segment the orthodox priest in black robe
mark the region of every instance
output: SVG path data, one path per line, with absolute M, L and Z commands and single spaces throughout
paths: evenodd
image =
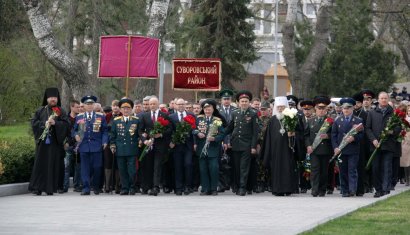
M 269 122 L 265 132 L 265 136 L 261 151 L 261 156 L 263 157 L 264 165 L 270 169 L 271 174 L 272 194 L 279 196 L 290 195 L 298 190 L 298 178 L 296 168 L 296 164 L 293 151 L 289 146 L 289 139 L 288 132 L 286 132 L 283 125 L 280 121 L 283 117 L 282 111 L 289 105 L 286 97 L 276 97 L 274 106 L 273 115 Z
M 62 185 L 61 176 L 64 172 L 64 157 L 65 153 L 64 148 L 64 142 L 69 134 L 69 128 L 70 124 L 69 119 L 65 112 L 61 107 L 59 92 L 57 88 L 46 88 L 42 106 L 36 112 L 31 122 L 32 128 L 36 143 L 36 155 L 29 186 L 29 190 L 40 196 L 42 192 L 46 192 L 48 195 L 52 195 Z M 46 128 L 47 125 L 49 128 L 48 134 L 43 133 Z

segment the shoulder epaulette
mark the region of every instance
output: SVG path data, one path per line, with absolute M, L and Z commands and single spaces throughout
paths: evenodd
M 336 121 L 340 119 L 341 117 L 342 116 L 337 116 L 339 117 L 336 117 L 334 121 Z
M 118 120 L 122 118 L 121 116 L 117 116 L 119 117 L 115 117 L 114 120 Z
M 96 112 L 96 114 L 100 115 L 104 115 L 104 114 L 100 112 Z
M 84 114 L 85 113 L 80 113 L 76 116 L 83 116 Z
M 197 116 L 197 118 L 204 117 L 206 116 L 202 114 L 201 114 Z
M 133 119 L 138 120 L 139 118 L 140 117 L 132 116 L 131 115 L 131 119 Z
M 213 118 L 217 120 L 221 120 L 221 118 L 214 116 Z

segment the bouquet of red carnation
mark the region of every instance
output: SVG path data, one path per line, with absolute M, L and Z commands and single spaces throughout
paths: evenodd
M 314 151 L 319 145 L 322 141 L 323 140 L 322 135 L 327 133 L 329 129 L 333 124 L 334 120 L 332 118 L 328 117 L 329 118 L 326 118 L 321 127 L 316 135 L 312 145 L 312 150 Z
M 176 130 L 172 136 L 172 143 L 177 144 L 184 144 L 186 140 L 187 136 L 188 137 L 192 130 L 196 128 L 196 123 L 195 119 L 192 115 L 188 115 L 182 119 L 184 120 L 180 122 L 179 122 L 176 127 Z
M 363 128 L 364 128 L 362 123 L 361 123 L 357 125 L 353 125 L 353 126 L 348 133 L 346 133 L 338 147 L 338 149 L 342 150 L 341 151 L 351 142 L 349 142 L 346 140 L 350 137 L 353 137 L 359 133 L 359 132 L 363 130 Z M 331 162 L 336 159 L 337 159 L 337 162 L 341 163 L 340 157 L 342 153 L 340 151 L 340 154 L 336 155 L 335 155 L 331 158 L 329 162 Z
M 372 161 L 374 158 L 378 150 L 385 140 L 387 140 L 388 136 L 392 134 L 394 128 L 399 127 L 403 129 L 397 137 L 397 141 L 401 142 L 404 138 L 406 134 L 406 129 L 407 131 L 410 127 L 410 126 L 409 122 L 405 119 L 406 115 L 407 114 L 399 109 L 395 109 L 393 115 L 391 116 L 387 122 L 386 126 L 381 133 L 380 138 L 379 145 L 376 147 L 368 161 L 366 165 L 366 169 L 369 169 Z
M 45 125 L 45 128 L 42 134 L 39 139 L 45 141 L 46 144 L 50 144 L 50 130 L 51 126 L 49 125 L 48 121 L 47 121 Z M 55 106 L 57 107 L 52 107 L 52 114 L 50 115 L 48 120 L 54 119 L 61 115 L 61 111 L 60 107 L 59 107 Z
M 142 160 L 149 151 L 152 150 L 154 142 L 154 140 L 153 136 L 157 134 L 163 134 L 170 123 L 169 120 L 166 119 L 162 117 L 158 117 L 156 122 L 154 122 L 154 125 L 152 129 L 149 134 L 150 137 L 149 142 L 144 148 L 139 159 L 139 161 L 143 161 Z

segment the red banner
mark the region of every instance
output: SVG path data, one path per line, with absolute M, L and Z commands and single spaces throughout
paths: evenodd
M 172 66 L 173 89 L 180 90 L 212 91 L 219 91 L 221 88 L 221 64 L 220 59 L 173 59 Z
M 131 78 L 158 78 L 158 69 L 159 47 L 160 40 L 155 38 L 151 38 L 139 36 L 102 36 L 100 40 L 99 71 L 99 77 L 102 78 L 116 77 L 123 78 L 127 77 L 127 75 Z M 127 46 L 130 41 L 131 46 Z

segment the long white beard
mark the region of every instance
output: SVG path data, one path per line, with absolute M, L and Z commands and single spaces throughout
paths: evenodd
M 281 113 L 277 113 L 276 116 L 278 120 L 280 120 L 284 118 L 284 115 Z

